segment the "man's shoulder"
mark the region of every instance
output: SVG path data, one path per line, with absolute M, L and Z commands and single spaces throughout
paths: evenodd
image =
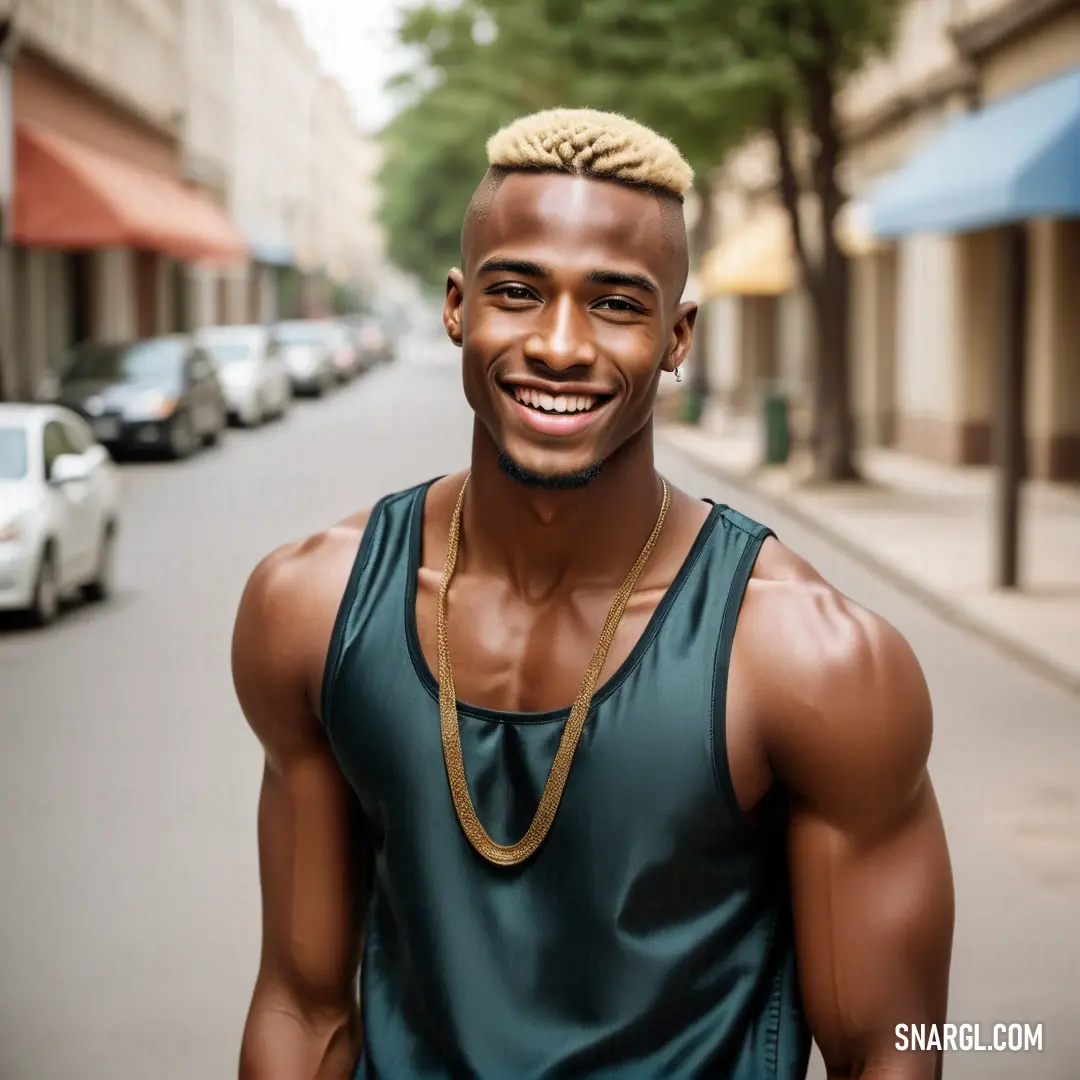
M 846 671 L 858 672 L 857 662 L 865 649 L 891 651 L 908 649 L 906 641 L 887 619 L 844 594 L 826 579 L 806 560 L 771 535 L 763 541 L 747 589 L 745 603 L 747 619 L 765 632 L 764 637 L 781 657 L 796 663 L 804 659 L 815 672 L 825 665 L 832 676 L 840 676 Z
M 908 641 L 887 619 L 844 595 L 802 558 L 772 537 L 762 547 L 746 595 L 739 623 L 740 662 L 745 665 L 762 707 L 758 714 L 764 742 L 777 766 L 798 789 L 830 783 L 858 771 L 869 781 L 883 783 L 891 775 L 899 781 L 924 767 L 932 732 L 932 710 L 923 671 Z
M 322 675 L 339 607 L 371 514 L 364 509 L 326 529 L 277 548 L 259 562 L 249 576 L 237 611 L 232 644 L 232 664 L 236 688 L 246 712 L 270 712 L 264 704 L 275 698 L 283 703 L 292 698 L 305 700 L 317 714 Z
M 284 544 L 263 558 L 251 573 L 246 591 L 265 607 L 269 616 L 281 614 L 286 616 L 323 603 L 335 594 L 340 598 L 372 513 L 368 507 L 339 522 L 302 539 Z

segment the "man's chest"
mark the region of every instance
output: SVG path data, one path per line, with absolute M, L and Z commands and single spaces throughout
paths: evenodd
M 582 588 L 556 596 L 530 601 L 515 595 L 512 589 L 499 582 L 474 580 L 462 575 L 454 580 L 448 596 L 448 649 L 458 699 L 472 705 L 504 712 L 539 712 L 568 707 L 574 700 L 599 643 L 613 598 L 611 591 L 598 588 Z M 624 664 L 648 626 L 665 589 L 651 588 L 633 594 L 612 638 L 596 686 L 601 687 Z M 416 613 L 417 634 L 429 669 L 438 673 L 437 600 L 439 577 L 432 570 L 419 570 Z

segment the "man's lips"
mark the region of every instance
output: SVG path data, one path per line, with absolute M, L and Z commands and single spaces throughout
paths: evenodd
M 518 417 L 532 429 L 545 435 L 566 436 L 575 435 L 589 426 L 605 411 L 613 396 L 594 392 L 577 392 L 577 388 L 570 388 L 573 392 L 564 391 L 561 387 L 553 394 L 546 386 L 542 389 L 521 383 L 501 383 L 500 388 Z

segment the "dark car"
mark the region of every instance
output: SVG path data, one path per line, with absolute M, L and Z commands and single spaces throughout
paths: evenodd
M 211 357 L 188 336 L 176 335 L 125 343 L 85 343 L 71 352 L 61 370 L 59 400 L 85 417 L 97 438 L 115 454 L 138 452 L 164 453 L 175 458 L 187 457 L 202 445 L 217 443 L 227 424 L 228 406 Z

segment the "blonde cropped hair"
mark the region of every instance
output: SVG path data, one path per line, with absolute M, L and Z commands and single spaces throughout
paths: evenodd
M 531 169 L 557 171 L 648 188 L 682 199 L 695 179 L 692 169 L 672 143 L 654 131 L 622 115 L 586 109 L 556 109 L 525 116 L 505 127 L 490 138 L 487 145 L 488 164 L 494 169 L 517 170 Z

